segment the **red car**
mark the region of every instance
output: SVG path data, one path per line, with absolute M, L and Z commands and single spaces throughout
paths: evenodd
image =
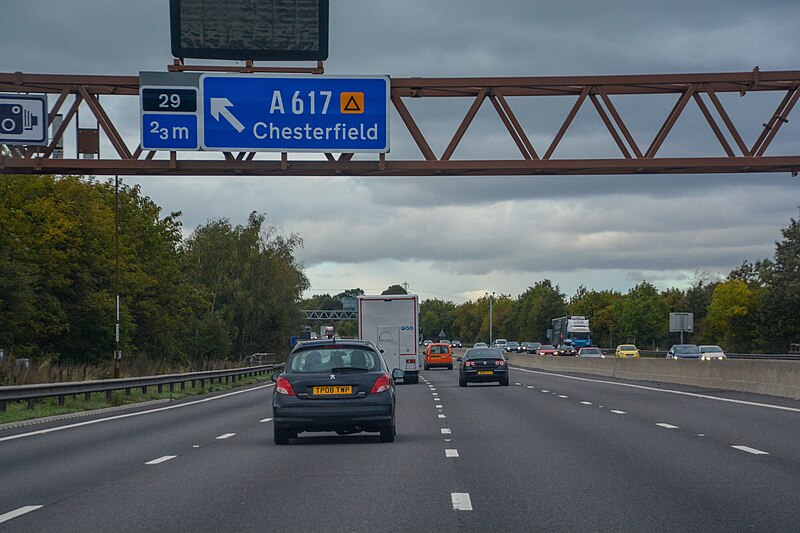
M 557 355 L 557 349 L 552 345 L 541 345 L 536 351 L 536 355 L 549 356 L 553 356 Z

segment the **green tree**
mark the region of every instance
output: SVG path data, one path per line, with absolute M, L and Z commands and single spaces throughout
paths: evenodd
M 581 285 L 569 302 L 569 315 L 585 316 L 589 321 L 593 344 L 600 346 L 610 346 L 613 333 L 616 328 L 615 319 L 615 307 L 622 298 L 621 294 L 615 291 L 590 291 Z
M 615 304 L 616 320 L 619 330 L 615 337 L 617 343 L 626 342 L 630 339 L 642 348 L 662 337 L 666 332 L 668 328 L 669 307 L 653 285 L 646 281 L 643 281 L 630 290 L 624 297 Z
M 519 296 L 516 303 L 515 334 L 521 340 L 541 342 L 547 341 L 547 330 L 552 328 L 552 319 L 567 315 L 568 309 L 564 296 L 558 285 L 554 286 L 548 278 L 536 283 Z
M 396 284 L 390 286 L 380 294 L 385 295 L 399 295 L 408 294 L 406 290 L 400 285 Z
M 752 290 L 743 280 L 733 279 L 718 284 L 714 291 L 711 304 L 708 309 L 706 333 L 706 338 L 711 342 L 723 345 L 725 349 L 733 351 L 743 351 L 751 345 L 754 332 L 752 320 L 752 312 L 756 299 Z
M 420 326 L 426 338 L 438 338 L 440 331 L 444 331 L 446 338 L 453 339 L 458 338 L 460 332 L 455 325 L 455 304 L 438 299 L 428 299 L 420 303 Z

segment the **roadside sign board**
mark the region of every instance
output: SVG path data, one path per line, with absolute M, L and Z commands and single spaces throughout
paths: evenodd
M 202 150 L 305 152 L 389 152 L 389 79 L 385 76 L 360 77 L 243 75 L 203 74 L 200 79 L 201 109 L 201 146 Z
M 685 312 L 672 312 L 669 317 L 670 321 L 670 332 L 693 332 L 693 313 Z
M 47 103 L 47 95 L 28 95 L 0 94 L 0 143 L 12 145 L 44 145 L 48 144 L 47 133 L 48 126 Z

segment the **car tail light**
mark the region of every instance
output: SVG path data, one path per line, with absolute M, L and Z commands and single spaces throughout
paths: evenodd
M 504 360 L 496 360 L 496 365 L 499 366 L 504 366 L 506 365 L 506 361 Z
M 473 367 L 477 365 L 476 364 L 474 361 L 467 361 L 466 363 L 465 361 L 465 366 L 469 366 Z
M 416 362 L 415 359 L 411 358 L 412 359 L 406 359 L 406 363 L 411 364 L 415 363 Z
M 285 377 L 279 376 L 276 382 L 276 393 L 291 396 L 297 396 L 291 385 L 289 381 Z
M 373 394 L 383 392 L 389 389 L 391 385 L 391 381 L 389 375 L 384 373 L 379 376 L 375 382 L 369 394 Z

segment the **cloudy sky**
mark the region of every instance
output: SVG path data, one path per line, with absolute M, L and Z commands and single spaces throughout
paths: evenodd
M 723 275 L 743 261 L 771 256 L 781 228 L 798 215 L 800 180 L 787 174 L 740 175 L 416 178 L 128 177 L 168 212 L 180 210 L 186 230 L 221 216 L 242 224 L 252 210 L 266 213 L 270 223 L 304 238 L 303 259 L 313 294 L 360 287 L 371 293 L 403 281 L 424 298 L 441 298 L 460 303 L 488 291 L 516 295 L 537 281 L 548 277 L 569 295 L 579 286 L 625 291 L 645 278 L 660 288 L 687 286 L 697 271 Z M 331 0 L 330 55 L 324 66 L 328 74 L 471 77 L 749 71 L 757 64 L 762 71 L 800 69 L 796 35 L 800 2 L 719 0 L 624 1 L 448 0 Z M 0 44 L 0 72 L 134 75 L 141 71 L 163 71 L 171 63 L 168 0 L 4 0 Z M 466 99 L 405 101 L 437 154 L 444 150 L 472 100 Z M 520 158 L 491 105 L 485 103 L 454 158 Z M 616 157 L 618 151 L 591 105 L 582 109 L 554 157 Z M 574 100 L 565 98 L 534 98 L 511 103 L 539 154 L 548 145 Z M 725 155 L 695 105 L 689 106 L 658 155 Z M 677 98 L 657 96 L 614 100 L 640 145 L 649 143 Z M 745 141 L 751 144 L 783 94 L 721 95 Z M 138 99 L 116 101 L 107 109 L 130 146 L 135 147 L 139 138 Z M 800 150 L 799 110 L 782 130 L 767 155 L 796 155 Z M 419 153 L 394 115 L 390 159 L 419 158 Z

